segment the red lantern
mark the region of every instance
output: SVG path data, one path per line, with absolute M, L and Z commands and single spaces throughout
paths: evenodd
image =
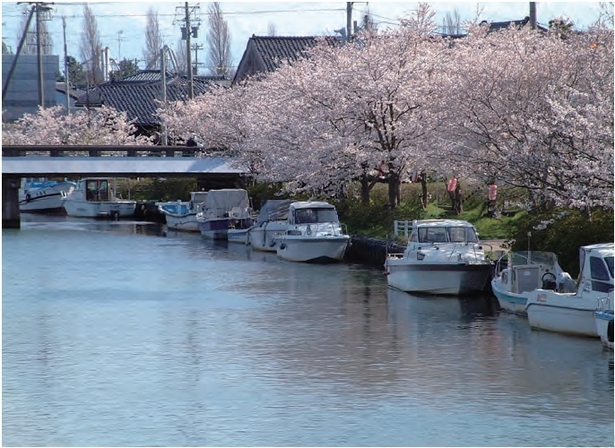
M 412 183 L 417 183 L 419 178 L 419 172 L 417 171 L 413 171 L 411 179 Z
M 449 192 L 453 192 L 456 190 L 457 184 L 457 179 L 458 178 L 454 177 L 449 181 L 448 186 L 448 188 L 447 188 Z
M 492 184 L 489 186 L 488 193 L 488 199 L 491 201 L 495 201 L 497 196 L 497 186 L 496 184 Z

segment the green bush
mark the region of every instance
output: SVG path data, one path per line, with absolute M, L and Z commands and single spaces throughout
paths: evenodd
M 614 242 L 614 215 L 613 210 L 594 210 L 591 214 L 591 221 L 587 213 L 576 210 L 568 210 L 556 209 L 535 216 L 525 213 L 510 226 L 510 235 L 514 240 L 511 247 L 512 250 L 541 250 L 553 252 L 557 255 L 561 267 L 575 277 L 579 271 L 579 250 L 581 246 L 599 243 Z M 544 222 L 550 222 L 545 227 Z

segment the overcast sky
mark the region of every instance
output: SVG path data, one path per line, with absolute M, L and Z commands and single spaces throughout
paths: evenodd
M 252 34 L 266 36 L 270 26 L 274 27 L 276 36 L 305 36 L 334 35 L 335 31 L 346 26 L 346 2 L 224 2 L 220 3 L 231 34 L 233 66 L 238 64 Z M 144 35 L 147 11 L 151 7 L 158 12 L 164 42 L 175 50 L 181 37 L 180 27 L 185 14 L 184 10 L 185 2 L 123 2 L 89 1 L 91 8 L 96 18 L 103 47 L 109 47 L 110 57 L 117 60 L 126 58 L 143 59 Z M 478 10 L 482 10 L 479 20 L 496 21 L 522 19 L 529 14 L 529 2 L 428 2 L 437 13 L 436 20 L 440 24 L 446 13 L 457 10 L 463 21 L 476 18 Z M 51 21 L 47 23 L 54 42 L 54 53 L 63 56 L 63 37 L 62 16 L 66 17 L 66 42 L 68 54 L 80 60 L 80 34 L 83 27 L 83 2 L 60 1 L 54 1 Z M 585 29 L 599 18 L 600 2 L 536 2 L 538 23 L 547 25 L 549 20 L 556 17 L 564 17 L 573 21 L 578 29 Z M 408 17 L 417 6 L 418 2 L 353 2 L 353 20 L 359 21 L 368 10 L 376 22 L 379 30 L 395 27 L 401 17 Z M 29 6 L 2 1 L 2 40 L 15 52 L 18 45 L 24 8 Z M 196 24 L 200 18 L 199 36 L 191 42 L 206 47 L 207 21 L 207 2 L 188 2 L 192 11 L 191 20 Z M 205 51 L 199 51 L 198 58 L 201 63 L 205 58 Z M 205 74 L 206 68 L 199 68 L 199 74 Z

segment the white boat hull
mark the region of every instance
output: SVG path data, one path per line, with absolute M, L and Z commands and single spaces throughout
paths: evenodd
M 97 201 L 74 200 L 68 197 L 64 203 L 64 207 L 68 216 L 84 218 L 126 218 L 133 217 L 135 212 L 136 201 L 127 200 L 107 201 L 95 202 Z
M 586 300 L 573 294 L 554 294 L 548 291 L 539 290 L 533 292 L 529 295 L 526 310 L 529 323 L 532 328 L 567 334 L 580 336 L 595 337 L 599 336 L 596 329 L 595 314 L 597 304 L 595 300 Z
M 421 293 L 437 295 L 461 295 L 484 290 L 490 277 L 492 268 L 490 264 L 427 264 L 409 263 L 403 258 L 388 259 L 385 265 L 388 285 L 394 288 L 413 293 Z
M 229 229 L 227 232 L 227 238 L 229 242 L 247 245 L 249 244 L 249 234 L 251 229 Z
M 285 222 L 265 222 L 260 226 L 252 228 L 250 232 L 250 243 L 253 249 L 258 251 L 277 252 L 277 239 L 284 234 L 287 226 Z
M 512 293 L 506 289 L 499 278 L 494 278 L 491 282 L 492 291 L 498 301 L 500 308 L 508 312 L 520 315 L 528 315 L 525 309 L 527 301 L 527 296 L 522 294 Z
M 278 240 L 276 252 L 279 257 L 288 261 L 321 263 L 332 262 L 337 262 L 342 261 L 350 240 L 349 235 L 329 236 L 321 236 L 307 237 L 288 235 L 282 235 Z
M 613 350 L 614 348 L 614 329 L 613 331 L 614 323 L 614 315 L 613 311 L 596 311 L 595 318 L 596 330 L 601 340 L 602 345 L 606 348 Z
M 181 231 L 195 232 L 199 232 L 198 224 L 196 218 L 196 212 L 191 214 L 183 215 L 176 215 L 166 212 L 165 213 L 166 224 L 169 229 Z
M 75 188 L 75 184 L 71 182 L 63 182 L 55 185 L 21 191 L 19 205 L 20 212 L 40 213 L 51 212 L 57 212 L 64 211 L 63 206 L 67 195 Z

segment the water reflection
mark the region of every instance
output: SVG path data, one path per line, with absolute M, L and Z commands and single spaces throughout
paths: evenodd
M 245 245 L 205 240 L 195 233 L 169 232 L 143 223 L 58 220 L 28 223 L 21 232 L 3 231 L 3 287 L 3 445 L 245 445 L 320 445 L 381 446 L 612 445 L 613 415 L 613 353 L 603 351 L 599 342 L 530 330 L 526 319 L 496 312 L 493 297 L 421 297 L 388 288 L 380 270 L 356 265 L 313 265 L 283 261 L 275 253 L 255 252 Z
M 462 398 L 501 413 L 516 413 L 522 410 L 528 416 L 540 416 L 547 411 L 548 415 L 608 422 L 613 420 L 613 404 L 599 397 L 612 396 L 613 371 L 608 368 L 609 358 L 596 340 L 568 337 L 552 333 L 532 331 L 524 318 L 504 314 L 490 317 L 490 306 L 480 301 L 468 306 L 471 302 L 449 298 L 424 298 L 389 289 L 388 301 L 390 310 L 389 318 L 394 325 L 400 348 L 400 357 L 412 368 L 419 387 L 430 389 L 435 393 L 458 399 Z M 588 406 L 594 408 L 592 413 L 578 412 Z

